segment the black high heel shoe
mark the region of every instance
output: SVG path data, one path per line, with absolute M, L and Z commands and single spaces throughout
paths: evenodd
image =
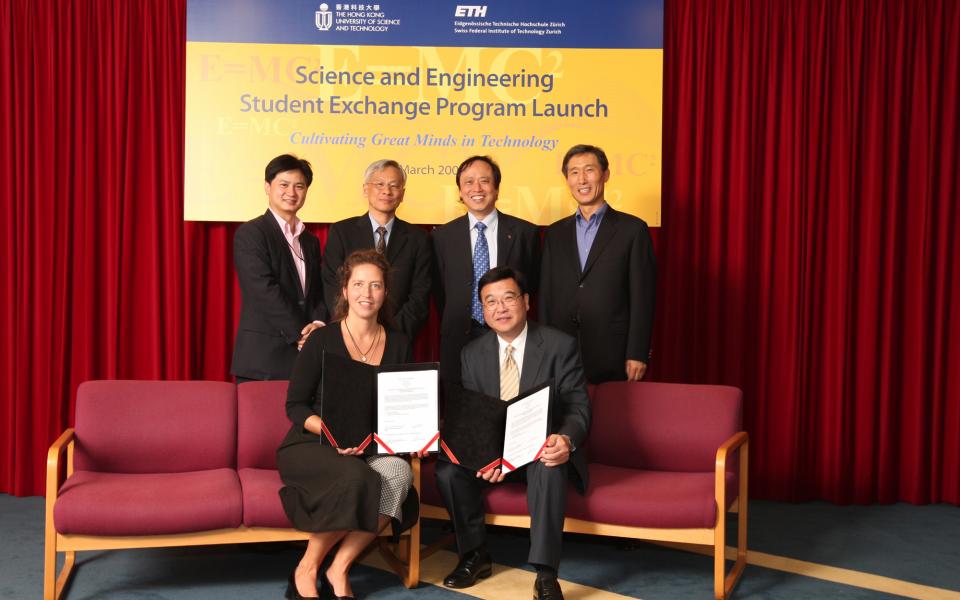
M 295 581 L 295 570 L 289 577 L 285 597 L 288 600 L 312 600 L 315 598 L 320 598 L 319 589 L 318 592 L 318 596 L 314 597 L 306 597 L 301 595 L 298 591 Z
M 333 584 L 331 583 L 325 571 L 322 576 L 324 586 L 325 586 L 328 593 L 322 596 L 334 600 L 355 600 L 355 596 L 339 596 L 335 593 Z

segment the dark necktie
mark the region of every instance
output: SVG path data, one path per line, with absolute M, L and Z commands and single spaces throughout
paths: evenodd
M 379 226 L 376 230 L 378 237 L 376 243 L 376 251 L 381 254 L 384 254 L 386 249 L 386 235 L 387 231 L 384 226 Z

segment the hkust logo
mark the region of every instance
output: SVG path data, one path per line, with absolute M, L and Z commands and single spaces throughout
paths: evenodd
M 333 15 L 329 8 L 328 4 L 322 2 L 319 6 L 319 10 L 315 12 L 315 25 L 319 31 L 327 31 L 332 27 L 333 21 Z
M 487 5 L 457 5 L 455 12 L 455 16 L 460 17 L 486 17 Z

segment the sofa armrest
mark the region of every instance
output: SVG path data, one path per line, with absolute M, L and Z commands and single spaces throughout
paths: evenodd
M 73 453 L 75 434 L 74 428 L 67 428 L 51 445 L 48 451 L 47 457 L 46 480 L 46 498 L 48 510 L 52 510 L 52 503 L 56 500 L 61 483 L 60 476 L 60 468 L 62 463 L 64 451 L 67 451 L 66 472 L 67 477 L 73 473 Z
M 747 468 L 747 451 L 749 438 L 747 432 L 741 431 L 731 436 L 718 447 L 716 455 L 715 474 L 715 497 L 719 513 L 725 512 L 727 508 L 726 499 L 726 477 L 728 456 L 735 451 L 739 450 L 740 456 L 740 462 L 738 472 L 741 490 L 746 488 Z
M 63 570 L 60 577 L 55 582 L 56 572 L 56 538 L 57 534 L 54 523 L 54 506 L 62 483 L 60 476 L 63 453 L 67 452 L 65 475 L 69 477 L 73 470 L 73 455 L 75 432 L 73 428 L 67 428 L 49 448 L 47 458 L 46 478 L 44 570 L 44 598 L 58 598 L 72 571 L 75 555 L 72 551 L 66 554 Z
M 747 493 L 749 436 L 744 430 L 734 434 L 719 446 L 716 454 L 715 477 L 715 499 L 717 507 L 717 520 L 714 537 L 714 584 L 715 598 L 727 598 L 742 573 L 746 563 L 748 499 Z M 725 575 L 724 559 L 726 554 L 726 513 L 728 506 L 726 495 L 726 476 L 728 455 L 735 451 L 739 451 L 738 480 L 738 499 L 739 507 L 737 555 L 735 563 L 729 575 Z

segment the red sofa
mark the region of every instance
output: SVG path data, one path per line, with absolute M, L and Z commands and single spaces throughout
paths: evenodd
M 592 387 L 590 391 L 593 420 L 586 448 L 590 472 L 590 487 L 584 496 L 569 488 L 565 531 L 643 539 L 711 548 L 714 556 L 714 593 L 718 599 L 729 595 L 746 563 L 748 437 L 741 429 L 741 390 L 723 386 L 613 382 Z M 503 483 L 486 492 L 487 523 L 529 528 L 524 485 Z M 421 493 L 421 517 L 448 519 L 434 480 L 434 462 L 424 464 Z M 725 576 L 725 512 L 736 505 L 739 511 L 737 551 L 731 575 Z M 441 545 L 435 545 L 420 554 L 424 559 Z M 737 464 L 730 456 L 739 450 Z
M 278 498 L 281 482 L 275 466 L 275 451 L 290 425 L 284 410 L 287 382 L 252 382 L 237 386 L 231 383 L 200 381 L 90 381 L 78 387 L 75 427 L 64 432 L 48 452 L 44 573 L 44 598 L 59 598 L 74 568 L 75 551 L 273 541 L 306 539 L 306 534 L 291 528 Z M 380 543 L 384 556 L 410 588 L 419 580 L 419 524 L 401 537 L 401 559 Z M 64 568 L 56 578 L 56 553 L 65 552 Z M 419 461 L 414 460 L 415 477 L 419 477 Z
M 305 533 L 291 529 L 276 494 L 281 484 L 275 466 L 275 450 L 289 426 L 284 409 L 287 382 L 253 382 L 237 386 L 223 382 L 97 381 L 81 384 L 77 395 L 75 427 L 64 432 L 48 452 L 44 573 L 44 598 L 58 598 L 72 573 L 76 551 L 306 539 Z M 715 597 L 727 597 L 742 572 L 746 557 L 748 435 L 741 430 L 741 394 L 737 388 L 654 383 L 608 383 L 590 389 L 594 421 L 586 448 L 590 460 L 591 484 L 586 496 L 569 493 L 565 531 L 643 539 L 705 547 L 714 553 Z M 494 487 L 487 495 L 488 523 L 529 528 L 524 487 L 511 484 Z M 417 584 L 420 560 L 437 547 L 421 551 L 419 524 L 403 536 L 398 556 L 380 543 L 385 558 L 410 588 Z M 424 464 L 422 488 L 420 462 L 413 458 L 414 480 L 422 499 L 421 516 L 429 518 L 447 518 L 433 480 L 433 460 Z M 732 572 L 725 576 L 725 511 L 737 505 L 739 509 L 738 543 Z M 56 553 L 65 552 L 64 568 L 56 577 Z

